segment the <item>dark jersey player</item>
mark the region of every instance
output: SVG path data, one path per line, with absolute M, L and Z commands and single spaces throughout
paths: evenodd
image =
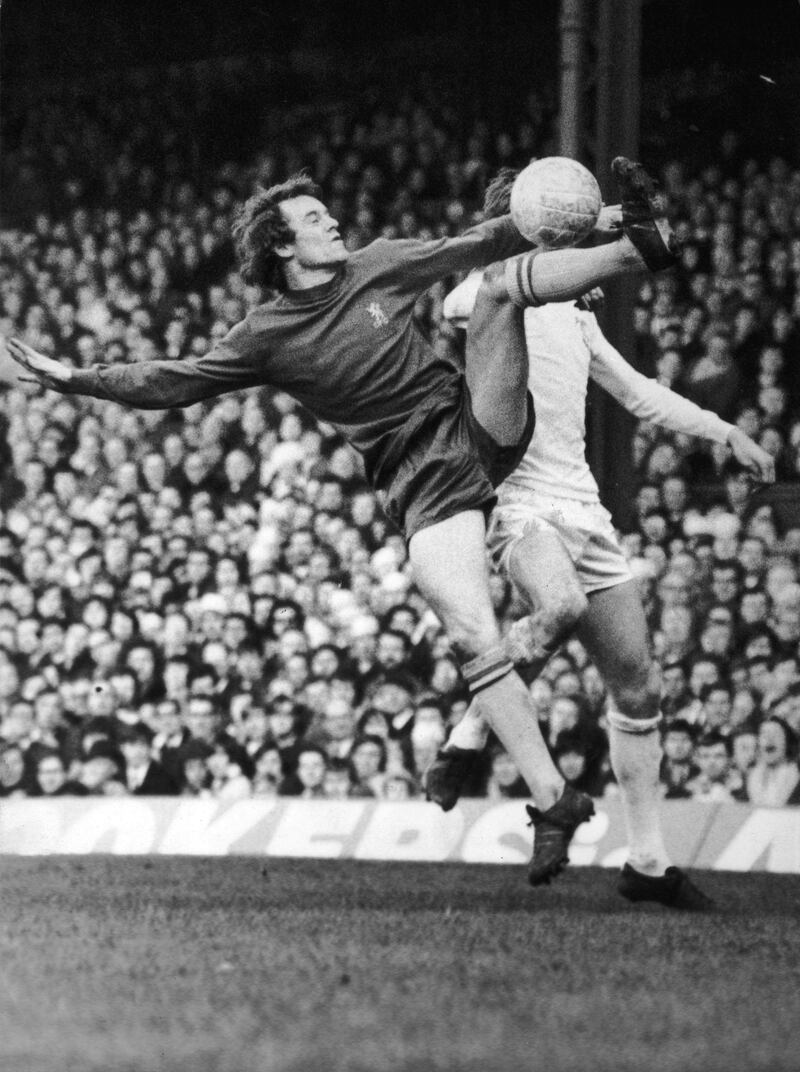
M 65 393 L 85 394 L 143 408 L 181 407 L 233 390 L 268 384 L 288 392 L 320 419 L 333 424 L 363 456 L 369 480 L 383 495 L 387 512 L 406 535 L 416 583 L 447 629 L 472 696 L 528 781 L 534 801 L 535 845 L 528 878 L 534 884 L 549 881 L 567 862 L 567 847 L 576 827 L 593 813 L 591 799 L 566 787 L 538 733 L 531 747 L 530 725 L 537 720 L 529 695 L 505 651 L 492 605 L 484 546 L 486 514 L 494 502 L 494 487 L 517 466 L 534 429 L 523 325 L 524 306 L 575 298 L 615 276 L 671 265 L 670 232 L 648 177 L 639 166 L 620 158 L 613 165 L 622 196 L 621 210 L 605 210 L 600 220 L 608 241 L 585 250 L 529 251 L 508 217 L 487 221 L 453 239 L 380 241 L 349 254 L 313 183 L 301 175 L 247 200 L 234 231 L 244 280 L 273 289 L 276 295 L 255 309 L 204 357 L 72 369 L 12 339 L 9 354 L 43 385 Z M 464 364 L 437 356 L 413 324 L 413 308 L 419 296 L 437 279 L 488 265 L 470 322 Z

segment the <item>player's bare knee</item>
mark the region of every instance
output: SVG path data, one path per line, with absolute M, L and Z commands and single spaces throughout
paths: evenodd
M 478 300 L 490 300 L 499 304 L 505 304 L 511 301 L 505 281 L 505 268 L 503 262 L 498 262 L 488 266 L 484 271 L 478 294 Z
M 558 641 L 570 634 L 588 607 L 588 602 L 584 593 L 579 588 L 563 590 L 558 594 L 558 598 L 544 603 L 537 609 L 535 617 L 539 621 L 542 632 L 551 641 Z
M 608 682 L 611 692 L 618 707 L 632 718 L 649 719 L 657 716 L 659 705 L 659 692 L 654 688 L 649 657 L 643 657 L 636 660 L 631 660 L 618 668 L 618 670 Z
M 462 661 L 474 658 L 499 644 L 500 640 L 498 630 L 495 623 L 477 621 L 468 615 L 458 615 L 446 624 L 448 638 L 458 658 Z

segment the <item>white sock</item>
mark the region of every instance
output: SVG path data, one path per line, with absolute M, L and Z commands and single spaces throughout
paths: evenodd
M 579 298 L 587 292 L 609 280 L 640 269 L 643 261 L 628 237 L 624 236 L 617 241 L 590 248 L 543 251 L 537 250 L 506 262 L 505 281 L 511 300 L 517 305 L 536 305 Z
M 486 746 L 490 731 L 489 724 L 479 711 L 479 701 L 477 698 L 472 700 L 464 716 L 455 726 L 448 737 L 447 744 L 463 749 L 480 751 Z
M 542 736 L 536 714 L 528 690 L 517 673 L 512 671 L 481 690 L 480 705 L 495 733 L 511 757 L 529 788 L 536 806 L 542 810 L 548 809 L 562 796 L 565 782 L 555 766 Z
M 662 753 L 659 734 L 655 728 L 643 734 L 622 730 L 612 723 L 609 727 L 610 754 L 612 767 L 619 784 L 629 843 L 629 863 L 639 872 L 653 876 L 662 874 L 671 863 L 664 843 L 660 818 L 659 769 Z

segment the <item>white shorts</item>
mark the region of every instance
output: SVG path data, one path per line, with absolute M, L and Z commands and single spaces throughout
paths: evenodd
M 498 504 L 492 513 L 488 534 L 488 544 L 495 564 L 508 576 L 509 555 L 515 544 L 524 536 L 532 532 L 555 532 L 575 568 L 584 592 L 598 591 L 619 585 L 632 579 L 632 574 L 621 548 L 608 511 L 599 502 L 589 503 L 578 500 L 555 498 L 545 493 L 515 489 L 513 500 Z

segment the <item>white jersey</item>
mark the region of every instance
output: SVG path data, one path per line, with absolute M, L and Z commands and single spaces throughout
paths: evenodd
M 632 368 L 604 336 L 593 313 L 580 310 L 573 301 L 526 308 L 524 316 L 525 333 L 530 365 L 528 385 L 535 403 L 536 423 L 533 438 L 520 464 L 498 490 L 498 502 L 512 501 L 517 490 L 542 492 L 552 497 L 599 503 L 599 491 L 586 459 L 586 401 L 589 378 L 597 382 L 637 418 L 692 436 L 725 443 L 733 426 Z M 473 273 L 444 299 L 444 316 L 464 327 L 473 308 L 482 274 Z

